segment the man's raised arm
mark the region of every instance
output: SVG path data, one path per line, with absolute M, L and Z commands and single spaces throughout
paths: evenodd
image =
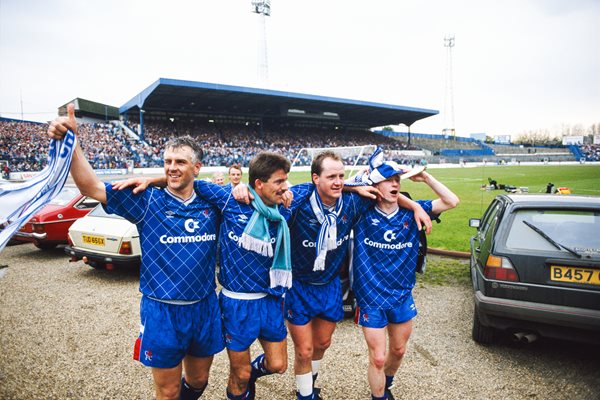
M 99 180 L 88 161 L 86 159 L 78 141 L 73 155 L 70 172 L 78 188 L 83 195 L 93 198 L 105 204 L 107 200 L 104 184 Z M 77 124 L 75 118 L 75 111 L 74 104 L 70 103 L 67 108 L 68 117 L 59 117 L 50 123 L 47 133 L 49 137 L 53 139 L 62 140 L 68 129 L 77 134 Z
M 447 210 L 454 208 L 459 204 L 460 200 L 453 192 L 427 172 L 423 172 L 410 178 L 408 178 L 416 182 L 424 182 L 434 191 L 439 198 L 434 200 L 432 204 L 432 212 L 435 214 L 439 214 Z

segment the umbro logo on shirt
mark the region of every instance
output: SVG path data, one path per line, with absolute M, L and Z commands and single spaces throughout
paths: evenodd
M 175 214 L 175 212 L 173 211 L 168 210 L 168 211 L 165 212 L 165 213 L 168 219 L 169 218 L 170 218 L 174 216 Z
M 371 224 L 375 226 L 379 226 L 378 225 L 380 222 L 380 220 L 375 218 L 372 218 L 371 220 Z
M 243 223 L 248 221 L 248 217 L 246 215 L 242 214 L 239 214 L 241 215 L 237 215 L 239 216 L 237 217 L 239 221 Z

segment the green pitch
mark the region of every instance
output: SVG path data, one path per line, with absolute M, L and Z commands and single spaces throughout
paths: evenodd
M 546 186 L 550 181 L 557 187 L 570 187 L 572 194 L 600 196 L 600 166 L 584 165 L 553 166 L 491 166 L 472 168 L 456 168 L 440 169 L 432 168 L 428 171 L 458 195 L 461 201 L 457 208 L 442 215 L 440 224 L 434 223 L 433 232 L 429 235 L 428 242 L 430 247 L 461 251 L 469 251 L 469 238 L 474 234 L 475 230 L 467 225 L 470 218 L 480 218 L 483 213 L 494 197 L 505 192 L 501 190 L 486 191 L 481 189 L 481 185 L 486 185 L 489 177 L 502 184 L 528 188 L 530 194 L 537 193 L 545 193 Z M 413 199 L 432 199 L 433 193 L 427 185 L 408 181 L 402 181 L 402 190 L 410 193 Z M 289 176 L 290 181 L 295 184 L 308 181 L 310 177 L 310 172 L 292 172 Z

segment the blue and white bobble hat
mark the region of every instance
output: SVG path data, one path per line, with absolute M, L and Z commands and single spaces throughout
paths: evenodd
M 385 180 L 395 175 L 402 175 L 408 172 L 409 170 L 393 161 L 383 161 L 384 154 L 382 148 L 378 147 L 368 160 L 370 169 L 370 173 L 364 171 L 356 175 L 356 176 L 345 181 L 345 185 L 352 186 L 363 186 L 376 184 Z

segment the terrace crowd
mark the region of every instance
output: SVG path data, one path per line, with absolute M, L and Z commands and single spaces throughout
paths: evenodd
M 205 151 L 204 166 L 225 166 L 235 164 L 246 166 L 255 155 L 262 151 L 271 151 L 282 154 L 298 165 L 309 165 L 312 157 L 306 152 L 299 152 L 304 148 L 317 148 L 372 145 L 382 145 L 389 153 L 387 157 L 403 164 L 419 163 L 422 159 L 394 155 L 403 150 L 433 149 L 415 139 L 410 147 L 404 139 L 400 140 L 363 130 L 324 128 L 320 127 L 264 126 L 249 123 L 200 123 L 191 121 L 187 124 L 168 120 L 156 121 L 150 120 L 145 123 L 145 137 L 142 141 L 127 133 L 118 122 L 104 123 L 83 123 L 78 126 L 85 155 L 95 169 L 142 167 L 161 167 L 163 163 L 163 147 L 170 136 L 190 135 L 198 139 Z M 43 124 L 15 121 L 0 120 L 0 160 L 8 161 L 11 171 L 38 171 L 45 167 L 49 142 L 44 134 L 47 126 Z M 589 161 L 600 161 L 600 145 L 583 145 L 582 151 Z M 345 156 L 346 164 L 366 164 L 366 155 L 357 161 L 356 154 Z M 129 124 L 130 130 L 137 134 L 138 124 Z
M 587 161 L 600 161 L 600 144 L 589 144 L 581 146 L 580 145 L 580 149 L 582 153 L 585 157 Z

